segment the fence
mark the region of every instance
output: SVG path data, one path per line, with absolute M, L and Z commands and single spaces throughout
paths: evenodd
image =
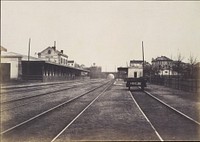
M 196 92 L 200 93 L 200 79 L 189 79 L 181 78 L 181 77 L 179 78 L 175 77 L 177 78 L 173 78 L 165 77 L 155 76 L 150 79 L 150 83 L 161 85 L 162 85 L 172 88 L 181 90 L 191 92 Z

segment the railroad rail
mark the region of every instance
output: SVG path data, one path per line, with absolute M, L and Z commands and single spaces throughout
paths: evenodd
M 200 128 L 200 123 L 189 116 L 178 110 L 156 97 L 152 94 L 146 91 L 141 91 L 133 92 L 129 91 L 131 97 L 145 118 L 149 123 L 160 141 L 169 140 L 179 140 L 183 138 L 183 139 L 190 140 L 199 140 L 198 131 Z M 177 135 L 175 136 L 170 138 L 167 134 L 171 130 L 176 131 L 173 133 Z M 162 124 L 166 124 L 165 128 L 163 128 Z M 191 137 L 187 136 L 188 135 L 190 135 L 191 133 Z M 187 132 L 187 134 L 183 134 Z M 190 131 L 194 130 L 193 131 L 193 132 Z M 164 122 L 161 121 L 166 121 Z M 170 127 L 167 126 L 169 125 Z
M 58 82 L 42 83 L 31 84 L 27 85 L 28 84 L 24 85 L 23 84 L 21 85 L 17 85 L 7 86 L 3 86 L 1 87 L 1 91 L 0 93 L 3 94 L 11 93 L 17 91 L 19 89 L 24 89 L 26 92 L 28 88 L 30 92 L 31 90 L 31 88 L 36 90 L 40 90 L 44 88 L 37 88 L 43 86 L 45 87 L 46 85 L 48 88 L 54 86 L 62 84 L 71 83 L 73 83 L 80 82 L 78 83 L 85 82 L 85 80 L 76 80 L 74 81 L 64 81 Z M 93 79 L 92 81 L 96 81 L 98 80 Z
M 90 102 L 89 105 L 82 110 L 81 113 L 78 114 L 73 120 L 73 122 L 70 122 L 70 126 L 75 120 L 76 119 L 97 99 L 98 99 L 98 97 L 110 87 L 113 83 L 113 81 L 107 81 L 107 82 L 96 87 L 91 89 L 90 90 L 79 95 L 65 101 L 45 111 L 43 111 L 43 112 L 36 115 L 20 123 L 7 129 L 2 131 L 0 134 L 3 136 L 8 135 L 13 131 L 21 127 L 29 124 L 35 120 L 37 120 L 42 117 L 50 113 L 51 112 L 55 111 L 59 108 L 62 108 L 67 105 L 70 104 L 76 100 L 80 99 L 80 98 L 92 93 L 93 96 L 95 90 L 96 92 L 97 90 L 102 88 L 103 87 L 104 87 L 103 91 L 99 91 L 102 93 L 99 93 L 97 97 Z
M 63 88 L 61 89 L 59 88 L 63 86 L 58 86 L 57 85 L 58 89 L 51 91 L 49 91 L 44 93 L 33 95 L 22 97 L 16 99 L 12 99 L 7 101 L 1 101 L 1 104 L 5 104 L 14 102 L 28 99 L 36 97 L 43 96 L 49 94 L 60 92 L 68 90 L 74 88 L 79 86 L 77 85 L 87 85 L 82 83 L 84 82 L 80 83 L 77 83 L 69 85 L 67 85 L 67 88 Z M 92 82 L 88 82 L 90 85 L 90 83 L 94 83 L 98 81 L 94 81 Z M 39 90 L 38 88 L 37 92 Z M 51 85 L 50 87 L 52 87 Z M 44 89 L 43 87 L 42 89 Z M 26 92 L 27 94 L 27 91 Z
M 81 112 L 76 115 L 76 117 L 74 117 L 74 119 L 63 128 L 51 141 L 52 142 L 56 141 L 57 138 L 62 135 L 65 130 L 71 126 L 69 125 L 71 125 L 85 112 L 98 98 L 110 87 L 113 83 L 113 82 L 109 84 L 105 87 L 106 88 L 102 90 L 104 91 L 102 91 L 88 104 Z
M 89 82 L 82 84 L 84 83 L 80 83 L 69 85 L 68 84 L 67 88 L 59 89 L 53 91 L 45 92 L 47 93 L 42 93 L 34 95 L 27 96 L 27 94 L 25 97 L 21 97 L 16 99 L 14 99 L 7 101 L 1 103 L 1 108 L 0 112 L 2 112 L 12 110 L 23 106 L 32 104 L 33 103 L 38 102 L 38 97 L 46 97 L 48 95 L 54 95 L 55 93 L 59 93 L 56 96 L 62 95 L 60 93 L 68 90 L 75 89 L 79 87 L 84 87 L 84 86 L 96 83 L 100 83 L 102 82 L 94 81 L 93 82 Z M 25 102 L 23 101 L 31 99 L 33 98 L 37 98 L 33 100 L 28 101 L 30 102 Z M 16 103 L 15 105 L 12 103 Z

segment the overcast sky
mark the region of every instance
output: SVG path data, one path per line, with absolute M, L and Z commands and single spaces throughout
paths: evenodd
M 108 2 L 98 1 L 90 1 L 86 2 L 82 1 L 57 1 L 37 1 L 33 2 L 29 1 L 24 2 L 10 1 L 1 1 L 1 45 L 10 51 L 27 55 L 28 49 L 28 39 L 31 38 L 31 54 L 33 57 L 36 52 L 40 52 L 49 46 L 53 46 L 55 40 L 56 41 L 58 50 L 64 50 L 64 53 L 68 55 L 70 59 L 80 64 L 90 66 L 94 63 L 99 66 L 102 66 L 103 71 L 113 71 L 120 66 L 125 66 L 131 59 L 142 59 L 141 44 L 144 40 L 145 58 L 150 63 L 152 58 L 163 55 L 177 60 L 177 54 L 180 53 L 184 57 L 184 61 L 187 62 L 190 54 L 200 59 L 200 2 L 173 2 L 161 1 L 157 2 L 133 1 L 128 1 L 124 2 L 120 1 L 112 1 Z

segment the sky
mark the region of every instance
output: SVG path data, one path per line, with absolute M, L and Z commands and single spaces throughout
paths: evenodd
M 142 41 L 144 42 L 145 60 L 151 63 L 152 58 L 160 56 L 166 56 L 176 61 L 179 53 L 184 58 L 183 62 L 188 62 L 190 55 L 197 58 L 200 62 L 200 2 L 196 1 L 191 2 L 187 1 L 114 1 L 27 1 L 1 1 L 1 45 L 6 48 L 10 52 L 20 53 L 26 55 L 28 54 L 28 42 L 31 37 L 31 55 L 35 56 L 40 52 L 49 46 L 53 46 L 55 40 L 57 50 L 63 50 L 70 60 L 74 60 L 79 64 L 83 64 L 89 68 L 94 63 L 98 66 L 102 66 L 102 71 L 116 71 L 116 67 L 126 67 L 132 59 L 138 60 L 142 59 Z

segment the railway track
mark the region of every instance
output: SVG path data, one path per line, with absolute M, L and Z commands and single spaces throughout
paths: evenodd
M 151 126 L 155 133 L 158 137 L 160 141 L 169 140 L 200 140 L 199 132 L 200 128 L 200 122 L 197 121 L 192 118 L 186 114 L 183 113 L 156 97 L 152 94 L 146 91 L 142 92 L 144 91 L 135 90 L 135 91 L 130 92 L 130 94 L 134 102 L 135 102 L 142 113 Z
M 44 89 L 48 89 L 49 88 L 58 86 L 58 85 L 75 83 L 79 82 L 77 83 L 83 83 L 87 81 L 83 80 L 76 80 L 74 81 L 63 81 L 59 82 L 43 83 L 31 84 L 27 85 L 23 85 L 7 86 L 2 86 L 1 89 L 1 95 L 15 92 L 19 91 L 22 92 L 32 91 L 36 91 Z M 99 81 L 94 79 L 91 81 L 97 82 L 95 81 Z
M 73 82 L 71 81 L 63 81 L 61 82 L 47 83 L 31 84 L 27 85 L 23 85 L 7 86 L 3 86 L 1 87 L 2 91 L 1 89 L 1 94 L 5 94 L 12 93 L 17 91 L 21 91 L 21 92 L 25 91 L 26 93 L 27 89 L 29 91 L 39 90 L 51 87 L 62 84 L 70 83 L 70 82 L 74 83 L 74 80 Z M 42 87 L 44 88 L 41 88 Z
M 49 141 L 51 137 L 53 141 L 62 134 L 62 132 L 66 129 L 84 112 L 93 102 L 97 100 L 100 95 L 104 92 L 112 85 L 113 81 L 111 83 L 110 81 L 94 88 L 75 97 L 65 101 L 59 104 L 32 117 L 18 124 L 7 129 L 4 129 L 1 133 L 3 140 L 14 141 L 25 141 L 30 140 L 35 137 L 33 136 L 38 136 L 37 138 L 41 141 L 40 137 L 45 137 L 45 136 L 49 139 L 41 140 L 43 141 Z M 37 133 L 39 135 L 33 135 Z M 38 130 L 38 127 L 42 127 L 40 128 Z M 64 124 L 64 129 L 63 127 Z
M 29 117 L 36 115 L 39 113 L 48 109 L 51 107 L 53 107 L 57 104 L 59 104 L 63 102 L 64 100 L 68 100 L 74 97 L 79 95 L 78 93 L 82 91 L 83 92 L 85 92 L 100 85 L 100 84 L 104 84 L 106 80 L 102 82 L 91 83 L 88 83 L 84 85 L 78 86 L 61 92 L 53 93 L 41 96 L 23 100 L 12 102 L 5 104 L 1 105 L 1 116 L 2 114 L 1 120 L 5 127 L 9 127 L 18 123 L 19 123 L 24 120 L 27 114 L 29 115 Z M 11 121 L 14 120 L 16 121 Z
M 45 92 L 43 93 L 35 94 L 34 92 L 34 95 L 28 95 L 27 97 L 27 92 L 31 91 L 29 90 L 27 90 L 23 95 L 19 89 L 17 93 L 14 93 L 15 95 L 13 100 L 13 95 L 12 93 L 11 99 L 7 99 L 6 101 L 1 101 L 1 104 L 5 104 L 14 102 L 28 99 L 37 97 L 42 96 L 49 94 L 60 92 L 70 89 L 77 87 L 81 87 L 78 85 L 87 85 L 87 83 L 90 84 L 96 83 L 100 81 L 95 81 L 89 82 L 91 81 L 87 82 L 85 84 L 85 82 L 70 84 L 69 86 L 69 84 L 62 86 L 64 85 L 60 86 L 56 86 L 56 87 L 51 86 L 51 85 L 44 89 L 45 88 L 40 88 L 36 90 L 33 91 L 37 93 L 39 93 L 36 91 L 40 90 L 44 90 L 41 92 Z M 11 94 L 6 94 L 6 98 L 7 97 Z M 51 88 L 53 89 L 49 91 L 48 89 Z
M 52 97 L 52 98 L 56 96 L 57 97 L 61 96 L 64 94 L 61 92 L 65 92 L 69 90 L 73 91 L 74 89 L 81 88 L 87 88 L 87 86 L 91 86 L 91 87 L 96 83 L 103 83 L 101 82 L 88 82 L 86 83 L 81 83 L 69 85 L 65 88 L 59 89 L 52 91 L 47 92 L 34 95 L 27 96 L 26 94 L 26 96 L 15 99 L 14 99 L 4 102 L 1 103 L 1 112 L 7 111 L 19 108 L 20 107 L 24 107 L 24 106 L 32 104 L 33 106 L 33 103 L 37 103 L 39 102 L 39 98 L 43 97 L 42 101 L 43 99 L 44 101 L 44 97 L 48 98 L 51 97 Z M 68 97 L 68 95 L 63 96 L 66 97 Z

